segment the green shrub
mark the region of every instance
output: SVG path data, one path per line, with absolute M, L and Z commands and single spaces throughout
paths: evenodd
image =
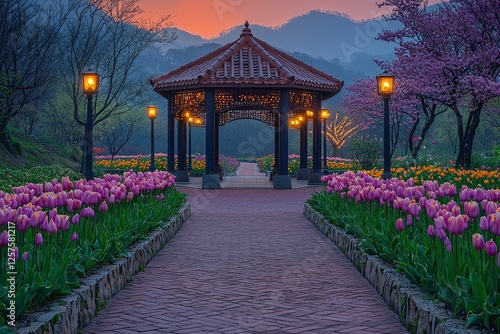
M 360 137 L 353 138 L 351 142 L 351 156 L 354 161 L 361 166 L 362 169 L 369 170 L 373 169 L 377 164 L 381 155 L 381 146 L 379 140 L 373 137 L 367 136 L 358 136 Z

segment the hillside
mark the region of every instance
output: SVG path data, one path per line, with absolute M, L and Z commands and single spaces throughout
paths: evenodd
M 39 166 L 46 166 L 55 164 L 69 168 L 75 171 L 79 170 L 80 164 L 77 160 L 78 158 L 75 152 L 65 151 L 60 148 L 46 144 L 31 136 L 27 136 L 16 132 L 11 132 L 13 144 L 13 149 L 7 150 L 4 146 L 0 144 L 0 167 L 13 168 L 29 168 Z

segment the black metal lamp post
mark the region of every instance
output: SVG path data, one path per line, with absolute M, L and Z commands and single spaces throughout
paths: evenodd
M 326 135 L 327 130 L 326 126 L 326 122 L 329 117 L 330 117 L 330 113 L 328 109 L 322 109 L 321 112 L 321 118 L 323 121 L 323 146 L 324 166 L 324 171 L 326 172 L 328 171 L 327 158 L 327 154 Z
M 384 168 L 382 178 L 386 180 L 392 177 L 391 173 L 390 140 L 389 108 L 389 101 L 394 91 L 395 76 L 387 71 L 385 71 L 377 76 L 378 92 L 383 98 L 384 102 L 384 164 Z
M 85 72 L 81 72 L 82 88 L 83 93 L 87 95 L 87 117 L 85 125 L 84 142 L 85 166 L 84 171 L 84 175 L 87 180 L 91 180 L 94 178 L 93 167 L 93 116 L 92 99 L 93 95 L 97 93 L 99 86 L 99 74 L 96 72 L 90 69 Z
M 148 107 L 147 105 L 148 116 L 151 120 L 151 157 L 150 168 L 149 168 L 151 172 L 155 171 L 156 169 L 154 161 L 154 121 L 157 116 L 158 111 L 157 107 L 153 105 L 149 105 Z
M 195 122 L 195 117 L 188 117 L 187 121 L 188 121 L 189 132 L 188 135 L 189 142 L 188 151 L 188 165 L 187 167 L 188 171 L 191 171 L 192 167 L 192 127 L 194 120 Z

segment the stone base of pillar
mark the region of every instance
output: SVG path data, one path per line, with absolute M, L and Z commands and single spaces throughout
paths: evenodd
M 187 170 L 177 170 L 171 173 L 176 176 L 176 178 L 175 182 L 181 182 L 185 183 L 186 182 L 190 182 L 189 175 Z
M 324 171 L 322 170 L 312 170 L 310 173 L 307 185 L 322 185 L 323 183 L 321 181 L 322 176 L 324 176 Z
M 209 175 L 203 175 L 202 180 L 202 189 L 221 189 L 220 180 L 220 176 L 217 174 L 213 174 Z
M 273 183 L 274 181 L 274 189 L 292 189 L 291 175 L 275 175 L 274 178 Z
M 297 180 L 309 180 L 310 169 L 306 167 L 302 168 L 299 168 L 297 172 Z

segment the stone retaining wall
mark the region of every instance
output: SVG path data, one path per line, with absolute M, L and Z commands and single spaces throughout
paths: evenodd
M 452 333 L 456 334 L 461 333 L 475 334 L 482 333 L 481 331 L 465 327 L 464 321 L 456 317 L 453 313 L 446 310 L 445 304 L 434 299 L 408 280 L 405 276 L 386 264 L 377 257 L 362 253 L 358 248 L 358 242 L 355 237 L 349 235 L 343 230 L 331 224 L 325 218 L 306 203 L 304 207 L 304 215 L 327 237 L 341 250 L 357 269 L 372 285 L 382 297 L 387 304 L 397 315 L 410 332 L 414 333 L 437 334 Z
M 191 214 L 191 206 L 186 203 L 181 208 L 178 214 L 170 220 L 165 229 L 158 229 L 151 233 L 147 240 L 133 245 L 128 249 L 128 256 L 100 269 L 98 273 L 93 274 L 81 280 L 81 285 L 78 289 L 74 289 L 71 295 L 57 300 L 49 306 L 50 311 L 33 313 L 28 316 L 30 323 L 28 327 L 17 329 L 17 333 L 51 334 L 56 333 L 78 333 L 88 324 L 116 293 L 123 289 L 128 282 L 140 271 L 144 269 L 149 262 L 175 235 L 181 228 L 183 224 Z

